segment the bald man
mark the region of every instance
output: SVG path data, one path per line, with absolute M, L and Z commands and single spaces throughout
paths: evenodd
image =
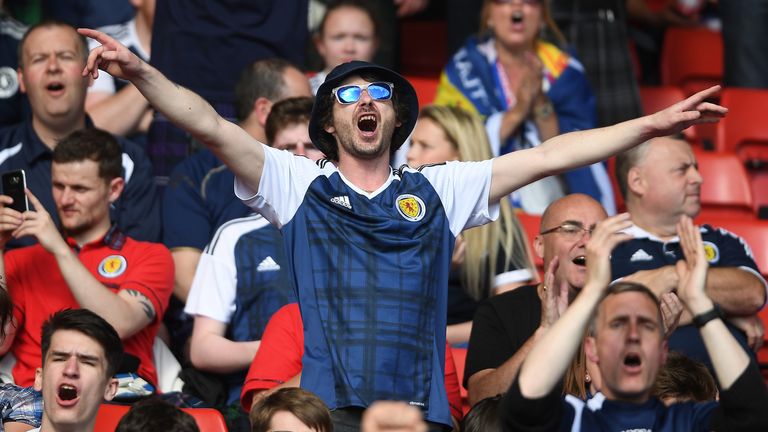
M 585 247 L 596 224 L 608 216 L 599 202 L 587 195 L 570 194 L 550 204 L 543 214 L 539 232 L 534 241 L 534 248 L 537 255 L 543 258 L 545 269 L 553 274 L 549 279 L 549 289 L 555 289 L 559 306 L 542 314 L 542 300 L 544 296 L 544 284 L 522 286 L 512 291 L 491 297 L 480 305 L 474 317 L 467 358 L 464 381 L 472 405 L 487 397 L 506 392 L 526 355 L 537 341 L 544 335 L 565 307 L 583 287 L 586 275 L 585 258 Z

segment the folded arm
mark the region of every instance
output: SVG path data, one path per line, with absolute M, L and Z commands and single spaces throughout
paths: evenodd
M 203 315 L 196 315 L 194 319 L 194 325 L 191 338 L 190 355 L 192 364 L 198 369 L 216 373 L 226 373 L 242 371 L 249 367 L 259 348 L 260 341 L 244 341 L 240 342 L 227 339 L 225 335 L 227 324 Z

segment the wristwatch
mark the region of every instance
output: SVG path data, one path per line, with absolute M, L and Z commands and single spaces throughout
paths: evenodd
M 546 119 L 552 115 L 554 111 L 553 106 L 551 102 L 547 101 L 546 103 L 534 107 L 534 118 L 538 120 Z
M 723 313 L 719 306 L 716 303 L 711 310 L 697 315 L 692 318 L 692 321 L 697 328 L 701 328 L 705 325 L 711 321 L 715 319 L 723 319 Z

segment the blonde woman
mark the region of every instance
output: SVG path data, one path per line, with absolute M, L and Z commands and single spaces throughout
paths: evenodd
M 478 302 L 491 295 L 512 289 L 533 279 L 535 273 L 532 266 L 523 231 L 508 200 L 501 200 L 500 205 L 500 216 L 495 222 L 465 231 L 457 240 L 453 256 L 452 274 L 449 283 L 448 316 L 448 340 L 452 345 L 469 341 L 472 317 Z M 408 164 L 413 167 L 450 161 L 482 161 L 492 157 L 484 125 L 478 116 L 456 107 L 429 105 L 422 109 L 418 122 L 413 132 L 407 158 Z

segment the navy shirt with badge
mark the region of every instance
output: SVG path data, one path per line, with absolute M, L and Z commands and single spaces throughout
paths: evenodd
M 122 161 L 125 183 L 125 187 L 119 199 L 110 206 L 110 218 L 122 231 L 135 240 L 156 242 L 160 240 L 161 229 L 160 206 L 149 160 L 144 152 L 131 141 L 117 137 L 123 150 Z M 15 126 L 0 130 L 0 172 L 23 169 L 26 175 L 27 186 L 40 201 L 59 227 L 60 224 L 52 194 L 52 178 L 51 174 L 52 152 L 40 139 L 33 128 L 31 119 Z M 30 245 L 36 242 L 32 237 L 9 240 L 7 247 L 12 248 Z M 88 118 L 86 127 L 93 127 L 91 122 Z
M 388 179 L 377 191 L 367 192 L 351 184 L 327 159 L 314 163 L 308 159 L 263 146 L 265 155 L 259 191 L 250 190 L 240 182 L 236 182 L 236 194 L 282 231 L 288 252 L 288 265 L 297 290 L 305 334 L 301 387 L 317 393 L 331 409 L 347 407 L 367 407 L 377 399 L 403 400 L 422 409 L 426 420 L 452 425 L 444 379 L 445 339 L 448 274 L 456 236 L 464 229 L 489 222 L 498 216 L 498 205 L 489 205 L 491 161 L 466 163 L 456 162 L 414 170 L 406 167 L 391 173 Z
M 642 270 L 652 270 L 668 265 L 673 265 L 679 260 L 684 258 L 678 238 L 665 242 L 635 225 L 627 231 L 635 239 L 620 244 L 613 250 L 611 258 L 612 270 L 612 278 L 616 280 Z M 703 224 L 701 231 L 705 251 L 710 267 L 733 267 L 743 269 L 756 275 L 765 284 L 754 260 L 750 248 L 742 238 L 722 228 L 718 229 Z M 683 352 L 687 355 L 705 363 L 712 368 L 702 340 L 696 327 L 692 325 L 679 326 L 671 336 L 669 342 L 670 350 Z M 747 353 L 754 354 L 748 347 L 744 333 L 727 323 L 726 324 Z

